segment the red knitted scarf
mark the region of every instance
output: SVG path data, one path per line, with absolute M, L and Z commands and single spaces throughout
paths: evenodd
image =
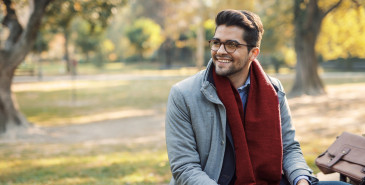
M 282 152 L 281 129 L 279 110 L 279 105 L 277 93 L 257 60 L 254 60 L 251 65 L 250 72 L 250 87 L 247 100 L 246 114 L 244 114 L 242 102 L 238 92 L 234 86 L 232 85 L 227 77 L 220 76 L 215 73 L 215 69 L 213 69 L 213 76 L 218 95 L 225 107 L 228 121 L 232 134 L 236 156 L 236 180 L 235 185 L 279 185 L 282 171 Z

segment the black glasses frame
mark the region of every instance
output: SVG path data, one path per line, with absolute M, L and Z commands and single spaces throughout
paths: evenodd
M 242 46 L 253 47 L 257 47 L 253 45 L 242 44 L 235 41 L 231 41 L 221 42 L 218 40 L 213 39 L 208 41 L 210 46 L 210 49 L 213 51 L 218 51 L 222 44 L 224 45 L 224 48 L 227 53 L 234 53 L 237 49 L 238 47 L 236 46 L 244 45 Z M 227 51 L 226 44 L 229 43 L 234 43 L 236 47 L 234 50 L 235 51 Z M 219 49 L 212 49 L 213 45 L 212 42 L 219 42 L 220 44 L 218 48 Z

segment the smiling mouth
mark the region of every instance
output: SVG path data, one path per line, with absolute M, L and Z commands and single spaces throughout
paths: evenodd
M 223 63 L 230 63 L 232 61 L 230 60 L 218 60 L 218 62 Z
M 214 57 L 217 62 L 225 64 L 230 63 L 234 62 L 233 61 L 231 57 L 226 55 L 218 56 L 220 55 L 215 55 Z

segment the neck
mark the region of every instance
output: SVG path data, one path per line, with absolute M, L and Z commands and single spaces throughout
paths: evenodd
M 237 89 L 245 84 L 246 81 L 248 77 L 249 67 L 251 65 L 246 65 L 248 66 L 244 68 L 243 71 L 239 72 L 240 73 L 233 74 L 229 76 L 228 77 L 228 78 L 233 86 Z

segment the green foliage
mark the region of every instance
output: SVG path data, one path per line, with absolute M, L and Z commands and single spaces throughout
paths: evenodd
M 69 49 L 83 61 L 89 61 L 101 67 L 105 61 L 130 61 L 155 60 L 161 63 L 164 58 L 173 58 L 179 61 L 189 61 L 184 64 L 190 64 L 195 62 L 194 57 L 197 43 L 196 38 L 197 23 L 200 19 L 204 21 L 205 37 L 206 41 L 213 37 L 215 28 L 214 19 L 217 12 L 227 8 L 251 10 L 259 14 L 264 25 L 265 32 L 262 39 L 261 54 L 269 65 L 275 58 L 286 63 L 282 65 L 294 66 L 296 62 L 293 40 L 294 36 L 293 15 L 293 1 L 266 0 L 246 1 L 233 0 L 225 1 L 221 0 L 205 1 L 201 4 L 196 1 L 190 1 L 175 0 L 171 1 L 159 0 L 151 1 L 137 0 L 133 1 L 119 0 L 108 0 L 84 1 L 66 0 L 64 1 L 53 1 L 47 10 L 47 14 L 44 19 L 43 30 L 38 39 L 35 47 L 35 52 L 48 50 L 47 43 L 50 39 L 50 33 L 62 33 L 69 37 L 69 45 L 75 45 L 76 50 Z M 357 7 L 353 1 L 345 1 L 338 9 L 328 14 L 324 20 L 321 32 L 316 45 L 316 51 L 326 60 L 340 58 L 365 57 L 361 49 L 365 47 L 364 25 L 365 15 L 363 6 Z M 337 0 L 322 0 L 317 2 L 324 11 L 332 6 Z M 209 50 L 205 41 L 206 58 L 210 57 Z M 181 8 L 189 5 L 189 9 Z M 301 8 L 305 8 L 304 2 Z
M 45 51 L 48 51 L 49 47 L 49 45 L 48 43 L 51 38 L 51 35 L 47 32 L 43 31 L 39 31 L 33 48 L 32 51 L 33 53 L 37 53 L 39 54 Z
M 101 41 L 101 38 L 103 31 L 101 27 L 96 28 L 87 22 L 79 19 L 78 21 L 75 21 L 75 28 L 74 28 L 77 34 L 77 36 L 75 40 L 75 43 L 83 53 L 88 54 L 89 52 L 96 51 L 98 48 Z
M 76 34 L 75 35 L 74 41 L 78 49 L 84 54 L 86 62 L 92 62 L 96 67 L 102 68 L 107 58 L 104 56 L 111 52 L 110 51 L 110 44 L 105 49 L 105 31 L 103 27 L 97 25 L 93 25 L 86 21 L 81 19 L 76 19 L 73 24 L 73 30 Z
M 62 1 L 55 1 L 50 4 L 47 13 L 46 11 L 45 25 L 51 29 L 55 30 L 60 29 L 68 29 L 72 20 L 77 17 L 80 17 L 86 21 L 91 25 L 92 29 L 97 26 L 104 28 L 109 24 L 110 19 L 115 11 L 116 11 L 116 7 L 121 6 L 125 4 L 125 0 L 111 0 L 107 1 L 101 0 L 85 1 L 66 0 Z
M 184 45 L 187 47 L 195 49 L 196 47 L 196 42 L 197 36 L 196 31 L 197 33 L 197 27 L 196 25 L 192 25 L 187 31 L 183 32 L 180 33 L 180 35 L 179 40 L 183 41 L 187 41 L 188 42 Z M 208 45 L 208 41 L 214 37 L 215 31 L 215 21 L 212 19 L 207 19 L 203 24 L 205 35 L 205 41 L 207 47 Z
M 97 66 L 102 67 L 106 58 L 105 55 L 111 52 L 103 53 L 105 52 L 101 48 L 104 37 L 103 33 L 104 33 L 110 23 L 112 17 L 117 13 L 117 9 L 121 6 L 125 6 L 126 0 L 104 0 L 84 1 L 67 0 L 63 1 L 53 1 L 47 9 L 45 18 L 43 22 L 43 32 L 62 33 L 65 39 L 64 52 L 64 59 L 70 61 L 68 50 L 69 51 L 68 45 L 73 44 L 83 53 L 85 57 L 84 61 L 92 61 Z
M 261 8 L 257 11 L 260 17 L 264 26 L 264 34 L 262 39 L 261 48 L 261 53 L 271 59 L 275 66 L 275 60 L 283 61 L 287 65 L 291 66 L 295 65 L 295 56 L 293 56 L 293 36 L 294 28 L 292 23 L 293 21 L 293 15 L 292 8 L 293 4 L 291 1 L 287 2 L 275 0 L 270 0 L 268 1 L 260 1 Z
M 205 21 L 204 24 L 205 33 L 206 39 L 207 41 L 213 38 L 215 33 L 215 23 L 213 19 L 209 19 Z
M 135 51 L 140 57 L 140 59 L 151 57 L 154 53 L 159 48 L 163 41 L 164 40 L 161 34 L 161 27 L 152 20 L 147 18 L 141 18 L 137 20 L 136 20 L 131 26 L 127 28 L 126 33 L 127 36 L 130 41 L 130 42 L 134 47 Z
M 130 13 L 134 15 L 132 16 L 131 17 L 132 21 L 134 21 L 139 18 L 144 17 L 150 18 L 151 19 L 156 23 L 162 27 L 165 26 L 165 20 L 167 19 L 166 14 L 167 9 L 172 7 L 168 5 L 172 4 L 171 0 L 165 1 L 167 0 L 135 0 L 133 1 L 129 1 L 129 5 Z

